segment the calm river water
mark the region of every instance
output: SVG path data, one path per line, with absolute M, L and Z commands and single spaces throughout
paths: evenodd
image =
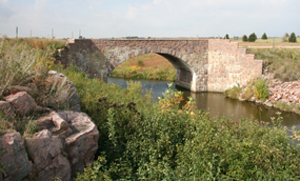
M 232 119 L 236 121 L 242 118 L 252 118 L 260 121 L 269 122 L 271 117 L 277 117 L 276 113 L 278 110 L 274 108 L 270 108 L 250 102 L 241 102 L 237 100 L 233 100 L 225 97 L 222 93 L 195 93 L 178 88 L 179 90 L 184 92 L 184 96 L 187 101 L 187 97 L 190 96 L 196 100 L 196 104 L 199 109 L 207 110 L 210 111 L 210 116 L 213 118 L 217 116 L 224 116 L 229 119 Z M 133 80 L 135 81 L 139 81 L 143 84 L 143 89 L 152 89 L 152 96 L 154 100 L 158 100 L 158 97 L 161 97 L 162 95 L 168 87 L 167 83 L 170 83 L 170 81 L 164 81 L 142 80 Z M 292 113 L 282 112 L 281 115 L 283 118 L 283 125 L 290 129 L 295 126 L 297 130 L 300 130 L 300 116 L 296 114 Z M 113 83 L 122 87 L 125 88 L 127 87 L 126 80 L 121 78 L 114 78 L 108 77 L 108 83 Z

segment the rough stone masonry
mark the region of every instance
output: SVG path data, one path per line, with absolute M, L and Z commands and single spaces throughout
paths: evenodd
M 136 56 L 149 53 L 156 53 L 166 58 L 173 64 L 176 69 L 176 79 L 175 84 L 195 92 L 222 92 L 238 84 L 245 85 L 251 79 L 258 77 L 262 75 L 262 60 L 255 60 L 253 54 L 246 54 L 246 48 L 238 48 L 238 43 L 234 43 L 223 39 L 73 39 L 68 41 L 68 49 L 60 51 L 61 61 L 64 65 L 68 66 L 72 64 L 77 66 L 78 70 L 86 72 L 92 77 L 97 77 L 105 81 L 111 72 L 119 65 L 125 61 Z

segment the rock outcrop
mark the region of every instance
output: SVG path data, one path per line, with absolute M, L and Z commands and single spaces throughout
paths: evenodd
M 69 180 L 76 177 L 77 172 L 82 172 L 87 163 L 92 162 L 98 147 L 98 141 L 99 133 L 96 126 L 92 121 L 89 116 L 84 113 L 78 112 L 80 110 L 79 103 L 79 96 L 73 84 L 68 86 L 66 93 L 71 90 L 72 95 L 68 97 L 66 101 L 69 101 L 66 106 L 70 106 L 71 111 L 66 111 L 60 110 L 56 111 L 46 107 L 42 107 L 38 105 L 31 96 L 24 91 L 16 92 L 5 97 L 0 102 L 0 108 L 9 120 L 15 117 L 30 116 L 36 121 L 37 132 L 33 134 L 24 133 L 23 140 L 20 133 L 15 131 L 4 132 L 4 135 L 0 135 L 0 171 L 3 167 L 3 173 L 0 172 L 0 180 L 14 180 L 14 181 L 26 179 L 35 180 L 53 180 L 53 178 L 59 178 L 62 180 Z M 66 82 L 66 77 L 61 74 L 54 73 L 51 75 Z M 1 120 L 2 123 L 9 124 L 9 128 L 14 129 L 13 125 L 6 120 Z M 65 99 L 61 96 L 61 100 Z M 48 101 L 53 101 L 49 99 Z
M 14 181 L 21 180 L 27 176 L 31 171 L 31 163 L 29 160 L 25 149 L 24 142 L 21 137 L 20 133 L 16 132 L 12 133 L 8 133 L 0 137 L 0 148 L 1 152 L 0 157 L 0 162 L 1 166 L 0 167 L 4 167 L 4 173 L 0 174 L 0 179 L 1 181 L 1 176 L 6 181 Z
M 272 79 L 274 80 L 270 80 L 269 85 L 270 85 L 269 89 L 270 91 L 270 95 L 269 100 L 271 101 L 276 100 L 274 101 L 279 101 L 287 103 L 291 103 L 298 104 L 300 103 L 300 81 L 284 82 L 281 81 L 276 79 Z

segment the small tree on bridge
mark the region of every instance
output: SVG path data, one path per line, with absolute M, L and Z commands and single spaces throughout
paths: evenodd
M 267 33 L 264 33 L 261 38 L 264 40 L 268 39 L 268 38 L 266 34 Z
M 247 35 L 243 35 L 242 40 L 244 42 L 248 41 L 248 39 Z
M 252 33 L 249 37 L 248 41 L 251 42 L 255 42 L 257 38 L 257 37 L 255 33 Z

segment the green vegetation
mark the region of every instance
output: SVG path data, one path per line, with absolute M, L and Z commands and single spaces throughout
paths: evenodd
M 140 83 L 129 82 L 128 86 L 125 90 L 113 84 L 107 84 L 97 79 L 89 79 L 85 73 L 80 72 L 73 66 L 63 70 L 59 65 L 56 70 L 61 70 L 74 84 L 79 94 L 81 109 L 89 115 L 97 126 L 100 134 L 99 141 L 98 159 L 87 167 L 84 172 L 78 175 L 78 180 L 300 180 L 300 153 L 298 143 L 291 144 L 285 128 L 281 127 L 281 117 L 275 119 L 272 127 L 264 123 L 248 119 L 242 119 L 235 121 L 219 118 L 211 119 L 208 112 L 197 110 L 194 102 L 191 98 L 184 107 L 179 108 L 179 103 L 182 99 L 182 93 L 175 90 L 168 90 L 158 102 L 151 102 L 151 92 L 143 94 Z M 17 80 L 27 80 L 24 76 L 32 75 L 31 82 L 42 80 L 43 74 L 51 64 L 50 58 L 54 53 L 46 53 L 46 50 L 40 50 L 46 54 L 43 59 L 39 59 L 26 71 L 20 71 L 21 76 L 15 76 Z M 19 82 L 13 81 L 5 82 L 2 93 Z M 34 122 L 30 121 L 23 128 L 30 132 L 35 130 Z M 1 53 L 1 57 L 8 57 L 9 48 Z M 18 66 L 14 70 L 22 70 L 17 63 L 7 68 Z M 38 74 L 32 74 L 35 69 Z M 15 48 L 21 52 L 23 49 Z M 7 58 L 0 61 L 11 60 Z M 7 73 L 13 70 L 6 70 Z
M 224 92 L 225 96 L 233 99 L 238 99 L 240 94 L 242 90 L 238 85 L 238 87 L 236 86 L 232 87 L 234 88 L 228 89 Z
M 242 99 L 249 100 L 250 100 L 254 95 L 256 99 L 260 100 L 264 100 L 268 98 L 269 96 L 269 91 L 267 86 L 267 82 L 263 79 L 260 78 L 253 80 L 250 81 L 244 91 L 243 90 L 240 86 L 235 86 L 229 89 L 228 89 L 224 92 L 225 96 L 234 99 L 239 99 L 240 95 Z
M 162 80 L 166 80 L 175 81 L 175 69 L 171 63 L 167 60 L 161 56 L 156 54 L 144 54 L 146 55 L 141 55 L 128 60 L 123 63 L 117 67 L 111 72 L 110 76 L 113 77 L 117 77 L 131 79 L 143 79 Z
M 243 42 L 247 42 L 248 40 L 248 39 L 247 35 L 243 35 L 242 40 Z
M 253 33 L 249 35 L 248 41 L 251 42 L 255 42 L 257 38 L 256 34 L 254 33 Z
M 148 93 L 144 98 L 139 88 L 141 84 L 131 83 L 128 88 L 123 90 L 112 84 L 106 84 L 96 79 L 88 79 L 85 74 L 77 72 L 75 67 L 62 70 L 74 83 L 80 94 L 82 110 L 88 113 L 97 125 L 100 132 L 98 160 L 86 168 L 84 173 L 78 175 L 78 180 L 137 180 L 141 179 L 148 180 L 201 180 L 205 179 L 228 180 L 238 180 L 299 179 L 300 152 L 297 147 L 289 145 L 290 140 L 286 134 L 286 130 L 279 125 L 273 128 L 257 121 L 242 119 L 237 122 L 221 118 L 211 119 L 208 112 L 195 109 L 195 104 L 191 99 L 181 110 L 178 105 L 181 100 L 181 93 L 174 90 L 168 90 L 158 102 L 151 103 Z
M 289 42 L 297 42 L 297 38 L 294 32 L 292 33 L 291 34 L 289 38 Z
M 283 81 L 291 81 L 298 80 L 300 77 L 300 49 L 280 49 L 274 48 L 276 49 L 247 49 L 247 53 L 250 53 L 255 54 L 255 59 L 259 59 L 263 60 L 263 69 L 266 70 L 266 68 L 269 72 L 274 74 L 276 79 L 277 78 Z
M 254 89 L 253 89 L 255 97 L 257 98 L 255 99 L 263 100 L 267 99 L 269 96 L 269 92 L 266 81 L 264 79 L 258 78 L 255 83 L 254 85 Z
M 225 39 L 230 39 L 228 34 L 226 34 L 224 38 Z
M 269 38 L 267 36 L 266 33 L 264 33 L 261 38 L 261 39 L 266 40 Z

